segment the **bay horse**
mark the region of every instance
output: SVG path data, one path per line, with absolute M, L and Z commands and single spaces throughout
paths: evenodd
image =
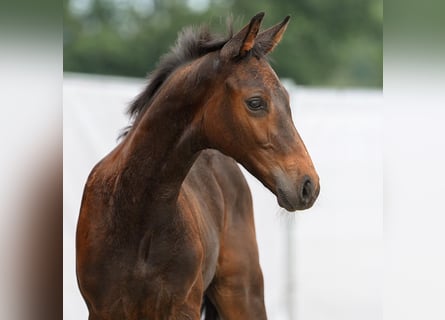
M 288 94 L 265 57 L 280 42 L 290 17 L 265 31 L 259 32 L 264 13 L 259 13 L 239 32 L 224 39 L 217 38 L 206 29 L 187 29 L 181 33 L 173 50 L 162 58 L 146 87 L 128 109 L 134 123 L 119 144 L 93 168 L 87 180 L 82 200 L 76 235 L 76 263 L 79 288 L 89 310 L 89 320 L 128 319 L 132 320 L 189 319 L 266 319 L 263 290 L 263 278 L 258 256 L 251 193 L 237 163 L 242 165 L 276 195 L 279 206 L 291 211 L 310 208 L 319 194 L 319 179 L 309 155 L 292 121 Z

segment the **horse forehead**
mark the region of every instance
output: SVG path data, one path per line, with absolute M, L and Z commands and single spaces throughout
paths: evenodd
M 271 89 L 275 92 L 283 89 L 278 77 L 274 71 L 269 64 L 261 59 L 252 58 L 249 62 L 241 66 L 240 67 L 236 75 L 239 83 L 243 83 L 249 86 L 260 86 Z

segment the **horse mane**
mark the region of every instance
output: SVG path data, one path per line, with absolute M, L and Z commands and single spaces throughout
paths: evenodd
M 170 51 L 161 57 L 155 70 L 148 75 L 148 82 L 145 88 L 133 101 L 127 109 L 127 113 L 133 122 L 137 121 L 139 115 L 143 114 L 146 109 L 150 107 L 153 98 L 167 78 L 180 66 L 186 63 L 196 59 L 208 53 L 221 49 L 231 38 L 233 34 L 232 27 L 228 27 L 229 31 L 227 37 L 222 37 L 218 35 L 211 33 L 207 25 L 197 27 L 186 27 L 180 32 L 176 41 L 175 45 L 171 47 Z M 131 127 L 131 125 L 125 129 L 121 136 L 125 136 Z

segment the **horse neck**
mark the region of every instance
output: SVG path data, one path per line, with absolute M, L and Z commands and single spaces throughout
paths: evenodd
M 153 207 L 158 204 L 162 206 L 175 205 L 182 183 L 201 150 L 204 148 L 200 131 L 198 115 L 206 100 L 206 94 L 205 85 L 189 80 L 193 77 L 193 70 L 189 70 L 192 66 L 186 66 L 175 73 L 179 73 L 162 86 L 149 107 L 124 142 L 123 153 L 125 157 L 122 180 L 125 190 L 131 190 L 133 203 L 148 204 Z

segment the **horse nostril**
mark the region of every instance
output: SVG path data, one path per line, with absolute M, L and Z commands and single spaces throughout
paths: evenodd
M 310 178 L 306 178 L 303 183 L 301 191 L 301 199 L 302 199 L 304 203 L 308 203 L 312 196 L 313 190 L 313 186 L 312 182 Z

